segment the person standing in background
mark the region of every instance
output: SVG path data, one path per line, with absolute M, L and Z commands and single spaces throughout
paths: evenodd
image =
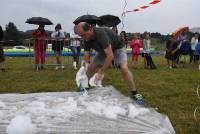
M 122 40 L 122 41 L 126 48 L 127 48 L 128 40 L 128 39 L 127 35 L 125 31 L 121 31 L 120 36 Z
M 33 37 L 35 42 L 34 43 L 34 48 L 35 64 L 35 68 L 37 72 L 40 69 L 44 69 L 45 58 L 46 54 L 46 50 L 47 42 L 46 40 L 48 36 L 48 34 L 44 29 L 44 25 L 39 25 L 38 29 L 36 30 L 32 33 L 32 37 Z
M 143 55 L 144 59 L 144 68 L 147 69 L 147 68 L 152 69 L 156 69 L 156 67 L 154 63 L 150 53 L 151 43 L 150 34 L 148 33 L 143 34 L 145 35 L 145 38 L 143 40 L 143 49 L 144 51 L 142 55 Z
M 198 70 L 200 71 L 200 64 L 199 57 L 200 59 L 200 37 L 198 37 L 198 42 L 195 47 L 195 54 L 194 52 L 195 56 L 196 62 L 197 63 L 199 64 L 198 66 Z
M 195 52 L 195 48 L 198 42 L 198 37 L 199 37 L 198 33 L 195 33 L 191 40 L 191 50 L 190 59 L 190 63 L 195 63 L 196 61 L 194 54 Z
M 0 67 L 3 72 L 5 72 L 5 62 L 4 64 L 5 60 L 3 48 L 3 41 L 2 43 L 3 37 L 3 30 L 1 26 L 0 27 Z
M 151 44 L 150 35 L 148 33 L 144 33 L 143 46 L 143 50 L 144 50 L 143 54 L 144 60 L 144 68 L 147 69 L 148 67 L 146 56 L 148 53 L 150 56 L 150 52 Z
M 118 31 L 117 26 L 114 26 L 111 28 L 114 33 L 117 34 L 118 34 Z
M 73 66 L 75 70 L 77 70 L 77 66 L 79 62 L 79 58 L 81 50 L 81 42 L 80 37 L 76 34 L 76 30 L 77 26 L 75 24 L 74 29 L 74 30 L 70 35 L 70 48 L 72 52 L 73 60 Z
M 132 48 L 132 63 L 133 67 L 136 67 L 138 63 L 140 53 L 140 49 L 142 46 L 142 42 L 139 38 L 137 34 L 134 34 L 134 36 L 130 43 L 130 47 Z
M 55 31 L 51 34 L 51 38 L 53 38 L 52 45 L 53 43 L 52 48 L 55 54 L 56 58 L 56 64 L 57 64 L 55 69 L 57 70 L 60 69 L 64 69 L 64 65 L 62 65 L 61 58 L 62 53 L 64 44 L 64 40 L 65 36 L 64 32 L 60 30 L 62 29 L 61 24 L 57 24 L 55 27 Z

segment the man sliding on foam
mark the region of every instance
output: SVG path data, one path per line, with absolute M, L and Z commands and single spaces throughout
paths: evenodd
M 95 81 L 99 81 L 103 80 L 105 72 L 112 63 L 112 61 L 114 61 L 114 65 L 118 67 L 120 70 L 124 79 L 127 83 L 129 88 L 132 93 L 132 94 L 131 98 L 135 100 L 136 103 L 140 104 L 144 104 L 144 100 L 141 94 L 139 94 L 137 89 L 136 89 L 132 74 L 129 70 L 128 68 L 127 61 L 127 57 L 126 50 L 119 36 L 110 29 L 108 28 L 102 27 L 100 28 L 94 27 L 89 24 L 85 22 L 81 22 L 76 26 L 75 31 L 79 36 L 83 38 L 85 42 L 84 45 L 85 52 L 84 56 L 84 60 L 89 63 L 90 63 L 91 50 L 94 49 L 97 53 L 93 61 L 88 67 L 87 74 L 88 78 L 89 78 L 93 75 L 99 65 L 100 67 L 95 76 Z

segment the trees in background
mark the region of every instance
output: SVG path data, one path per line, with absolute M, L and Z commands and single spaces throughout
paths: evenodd
M 6 25 L 4 35 L 5 33 L 4 38 L 6 40 L 18 40 L 20 37 L 20 33 L 17 28 L 13 22 L 10 22 Z

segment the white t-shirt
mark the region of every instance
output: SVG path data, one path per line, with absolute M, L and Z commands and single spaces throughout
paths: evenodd
M 61 38 L 65 38 L 65 35 L 63 31 L 59 30 L 60 31 L 54 31 L 51 35 L 52 38 L 61 39 Z
M 198 42 L 198 38 L 197 40 L 194 36 L 191 40 L 191 49 L 194 50 L 195 50 L 195 48 Z
M 143 39 L 143 46 L 144 52 L 148 52 L 146 53 L 150 52 L 151 44 L 151 40 L 149 39 Z
M 79 36 L 73 33 L 71 33 L 70 36 L 71 37 L 70 40 L 70 46 L 79 47 L 80 45 L 80 40 L 77 39 L 80 38 Z

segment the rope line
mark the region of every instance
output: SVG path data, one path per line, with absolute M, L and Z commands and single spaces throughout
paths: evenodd
M 199 92 L 200 86 L 200 82 L 199 80 L 196 92 L 197 93 L 197 97 L 199 100 L 199 105 L 200 103 L 200 97 Z M 194 118 L 197 122 L 197 115 L 196 115 L 199 108 L 199 106 L 197 106 L 194 111 Z
M 125 15 L 125 10 L 127 5 L 127 1 L 125 0 L 124 1 L 124 5 L 123 10 L 121 16 L 121 17 L 122 22 L 121 20 L 122 24 L 121 31 L 124 27 L 124 23 Z

